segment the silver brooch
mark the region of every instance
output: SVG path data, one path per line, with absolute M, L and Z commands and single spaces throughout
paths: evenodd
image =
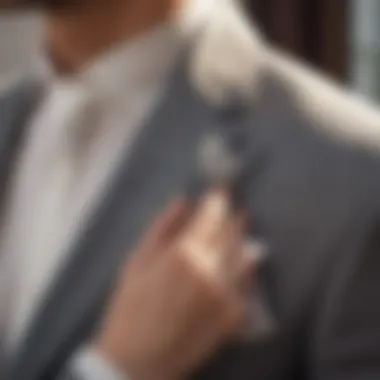
M 204 136 L 201 140 L 198 148 L 197 157 L 197 164 L 201 176 L 209 182 L 215 184 L 223 184 L 233 182 L 238 174 L 239 168 L 239 160 L 234 155 L 221 135 L 216 133 L 211 133 Z

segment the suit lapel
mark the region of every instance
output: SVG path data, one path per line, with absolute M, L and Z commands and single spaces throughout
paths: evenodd
M 0 97 L 0 184 L 0 204 L 2 203 L 8 180 L 11 167 L 18 150 L 22 142 L 22 138 L 25 130 L 26 122 L 35 107 L 37 102 L 40 98 L 40 86 L 35 82 L 29 81 L 25 81 L 14 86 L 7 91 Z
M 27 337 L 11 368 L 10 376 L 11 380 L 35 380 L 47 377 L 57 370 L 57 363 L 62 363 L 77 345 L 87 338 L 94 328 L 116 276 L 118 268 L 137 243 L 141 236 L 158 212 L 164 208 L 173 197 L 182 193 L 195 173 L 195 157 L 199 141 L 206 130 L 215 123 L 213 111 L 189 85 L 186 65 L 181 64 L 174 72 L 164 98 L 142 130 L 135 144 L 132 154 L 127 154 L 113 183 L 79 240 L 73 246 L 68 263 L 53 286 L 44 303 L 37 314 Z

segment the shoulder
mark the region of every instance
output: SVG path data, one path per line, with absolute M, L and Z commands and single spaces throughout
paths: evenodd
M 273 47 L 268 44 L 258 30 L 250 22 L 239 7 L 233 0 L 224 1 L 196 42 L 196 48 L 192 57 L 190 75 L 197 89 L 212 103 L 216 105 L 223 102 L 230 92 L 237 93 L 255 103 L 259 103 L 270 85 L 278 97 L 286 97 L 292 101 L 292 112 L 298 112 L 309 121 L 303 127 L 322 133 L 326 136 L 352 144 L 380 150 L 380 111 L 376 106 L 362 99 L 331 79 Z M 286 102 L 283 98 L 283 107 Z
M 376 106 L 368 104 L 323 75 L 267 44 L 258 31 L 254 30 L 239 9 L 231 2 L 212 20 L 197 43 L 197 48 L 191 62 L 191 76 L 195 85 L 208 101 L 215 105 L 223 104 L 230 91 L 237 92 L 253 104 L 253 111 L 248 117 L 249 128 L 239 128 L 242 124 L 233 124 L 242 133 L 251 133 L 246 175 L 239 184 L 239 201 L 246 206 L 254 221 L 254 233 L 262 234 L 270 243 L 272 252 L 268 263 L 276 276 L 272 298 L 278 301 L 279 314 L 289 317 L 297 330 L 305 313 L 304 305 L 311 305 L 314 312 L 322 293 L 328 290 L 336 273 L 349 274 L 343 268 L 349 257 L 357 258 L 365 255 L 364 248 L 380 213 L 380 115 Z
M 339 141 L 346 142 L 359 146 L 380 150 L 380 110 L 376 105 L 345 88 L 317 71 L 274 49 L 268 49 L 267 71 L 272 80 L 286 89 L 298 111 L 304 114 L 310 121 L 309 125 L 314 127 L 318 131 Z

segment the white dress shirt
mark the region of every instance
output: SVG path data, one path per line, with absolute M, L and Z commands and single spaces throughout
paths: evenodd
M 183 41 L 184 32 L 192 31 L 211 9 L 210 5 L 214 0 L 191 0 L 190 5 L 175 21 L 180 23 L 169 23 L 156 29 L 137 39 L 120 45 L 98 59 L 78 75 L 70 78 L 57 76 L 45 59 L 41 76 L 45 89 L 45 97 L 31 120 L 26 141 L 16 166 L 12 179 L 6 213 L 6 227 L 1 237 L 0 280 L 0 290 L 0 310 L 8 311 L 0 313 L 0 332 L 4 334 L 5 350 L 9 355 L 16 349 L 53 279 L 66 260 L 69 248 L 94 209 L 96 203 L 116 169 L 121 158 L 128 150 L 145 118 L 149 117 L 165 86 L 167 76 Z M 76 358 L 79 370 L 85 373 L 86 368 L 101 364 L 94 354 L 87 350 Z

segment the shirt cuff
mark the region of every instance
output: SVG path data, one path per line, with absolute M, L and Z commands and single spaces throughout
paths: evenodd
M 74 355 L 71 368 L 73 372 L 79 379 L 88 380 L 129 380 L 127 376 L 123 374 L 116 368 L 98 353 L 90 346 L 86 346 L 80 350 Z

